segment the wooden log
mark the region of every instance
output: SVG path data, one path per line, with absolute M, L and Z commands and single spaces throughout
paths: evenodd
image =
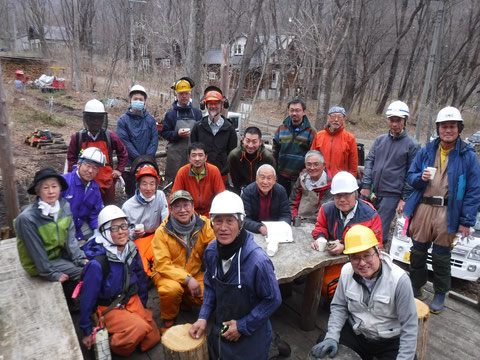
M 67 150 L 43 150 L 43 153 L 46 154 L 66 154 L 67 152 Z
M 187 323 L 187 324 L 173 326 L 166 331 L 162 337 L 163 352 L 165 360 L 208 360 L 208 348 L 205 333 L 198 339 L 193 339 L 188 332 L 192 324 Z
M 66 144 L 65 140 L 62 138 L 54 138 L 53 141 L 54 144 Z
M 416 352 L 417 360 L 423 360 L 427 359 L 427 342 L 428 338 L 429 318 L 430 311 L 429 306 L 422 301 L 415 298 L 415 302 L 417 310 L 418 322 L 417 350 Z
M 60 149 L 65 150 L 69 149 L 68 148 L 65 144 L 38 144 L 37 147 L 42 149 L 49 150 L 55 149 L 60 150 Z
M 360 360 L 361 358 L 355 351 L 342 344 L 338 344 L 338 352 L 334 359 L 337 360 Z M 315 357 L 309 352 L 308 357 L 307 355 L 307 360 L 313 360 L 320 359 Z M 327 356 L 323 358 L 325 359 L 330 359 L 327 354 Z

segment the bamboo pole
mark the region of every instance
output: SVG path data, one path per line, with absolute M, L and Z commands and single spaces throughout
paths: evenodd
M 0 166 L 1 170 L 4 196 L 4 205 L 6 210 L 8 225 L 13 230 L 13 221 L 19 212 L 19 206 L 18 195 L 15 180 L 15 168 L 13 160 L 13 155 L 11 147 L 11 135 L 9 130 L 8 119 L 4 89 L 3 88 L 3 79 L 2 66 L 0 61 L 0 153 L 2 154 L 0 157 Z

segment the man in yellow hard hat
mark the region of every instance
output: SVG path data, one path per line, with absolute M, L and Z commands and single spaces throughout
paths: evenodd
M 175 95 L 175 100 L 172 108 L 164 115 L 163 126 L 160 134 L 164 139 L 168 141 L 167 150 L 167 161 L 165 170 L 167 181 L 173 181 L 179 168 L 188 163 L 188 147 L 191 130 L 196 122 L 202 119 L 202 114 L 200 110 L 192 106 L 191 99 L 191 91 L 195 84 L 193 80 L 188 77 L 182 77 L 172 85 Z
M 344 253 L 349 256 L 350 262 L 344 265 L 336 291 L 331 304 L 331 313 L 328 324 L 328 331 L 323 340 L 312 348 L 312 356 L 323 358 L 326 354 L 333 358 L 338 352 L 338 343 L 345 345 L 359 354 L 362 359 L 370 359 L 374 357 L 381 359 L 414 359 L 415 355 L 418 329 L 417 313 L 409 277 L 401 268 L 393 263 L 389 255 L 378 250 L 379 243 L 373 231 L 364 225 L 355 225 L 346 233 Z

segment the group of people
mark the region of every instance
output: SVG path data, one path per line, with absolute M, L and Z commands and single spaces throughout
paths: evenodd
M 439 138 L 422 147 L 406 133 L 409 107 L 401 101 L 392 102 L 386 112 L 390 131 L 376 139 L 366 159 L 363 177 L 359 178 L 357 146 L 354 136 L 345 130 L 346 111 L 337 105 L 328 111 L 326 128 L 316 133 L 306 115 L 306 104 L 298 98 L 288 104 L 288 116 L 274 134 L 272 152 L 263 144 L 261 131 L 255 127 L 246 128 L 238 146 L 235 127 L 221 112 L 229 106 L 220 88 L 211 86 L 205 90 L 200 106 L 208 112 L 205 116 L 190 103 L 190 92 L 195 83 L 186 76 L 172 85 L 177 100 L 165 116 L 161 135 L 168 141 L 166 176 L 174 184 L 169 198 L 159 188 L 160 178 L 155 156 L 158 144 L 158 132 L 152 117 L 145 108 L 147 92 L 137 84 L 130 91 L 130 107 L 118 121 L 117 133 L 106 129 L 107 115 L 100 101 L 92 100 L 85 105 L 84 118 L 85 129 L 72 136 L 68 152 L 70 173 L 59 175 L 52 169 L 43 169 L 36 173 L 28 193 L 36 196 L 35 201 L 14 220 L 21 264 L 29 274 L 61 282 L 69 300 L 75 286 L 80 290 L 80 326 L 84 333 L 83 343 L 91 348 L 96 326 L 90 316 L 96 312 L 109 330 L 111 350 L 126 357 L 139 346 L 143 352 L 158 343 L 162 332 L 173 326 L 182 307 L 201 306 L 199 316 L 189 333 L 196 339 L 205 331 L 209 317 L 215 312 L 215 323 L 208 336 L 210 358 L 266 359 L 273 333 L 268 319 L 282 302 L 271 260 L 254 241 L 252 233 L 269 235 L 264 221 L 284 221 L 290 224 L 293 218 L 316 224 L 312 234 L 312 251 L 325 249 L 332 255 L 347 254 L 351 261 L 344 266 L 333 266 L 325 270 L 325 285 L 338 284 L 326 295 L 331 297 L 331 314 L 326 335 L 312 350 L 314 356 L 336 355 L 339 343 L 349 346 L 366 359 L 370 357 L 412 359 L 415 353 L 417 324 L 414 296 L 420 296 L 427 277 L 427 250 L 432 245 L 435 296 L 429 308 L 435 313 L 442 311 L 450 283 L 450 249 L 456 232 L 466 236 L 475 219 L 480 197 L 480 165 L 472 148 L 460 139 L 463 123 L 460 112 L 452 107 L 441 109 L 436 120 Z M 410 276 L 393 263 L 389 255 L 379 249 L 388 244 L 391 223 L 396 213 L 407 215 L 406 229 L 412 238 Z M 149 277 L 158 292 L 161 305 L 161 325 L 159 329 L 146 306 L 148 297 L 147 286 Z M 128 198 L 121 208 L 114 205 L 115 182 L 124 180 Z M 118 158 L 113 170 L 113 150 Z M 438 168 L 435 177 L 430 172 L 432 167 Z

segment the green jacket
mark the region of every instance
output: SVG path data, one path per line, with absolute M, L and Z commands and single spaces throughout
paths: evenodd
M 86 258 L 83 252 L 78 246 L 78 242 L 75 238 L 75 228 L 69 204 L 65 199 L 60 198 L 60 208 L 56 222 L 51 216 L 44 216 L 38 208 L 38 197 L 34 203 L 26 208 L 14 221 L 14 226 L 17 237 L 17 247 L 21 264 L 28 274 L 35 276 L 39 275 L 46 278 L 51 281 L 57 281 L 62 273 L 52 266 L 51 262 L 62 258 L 68 260 L 72 261 L 74 265 L 81 266 Z

